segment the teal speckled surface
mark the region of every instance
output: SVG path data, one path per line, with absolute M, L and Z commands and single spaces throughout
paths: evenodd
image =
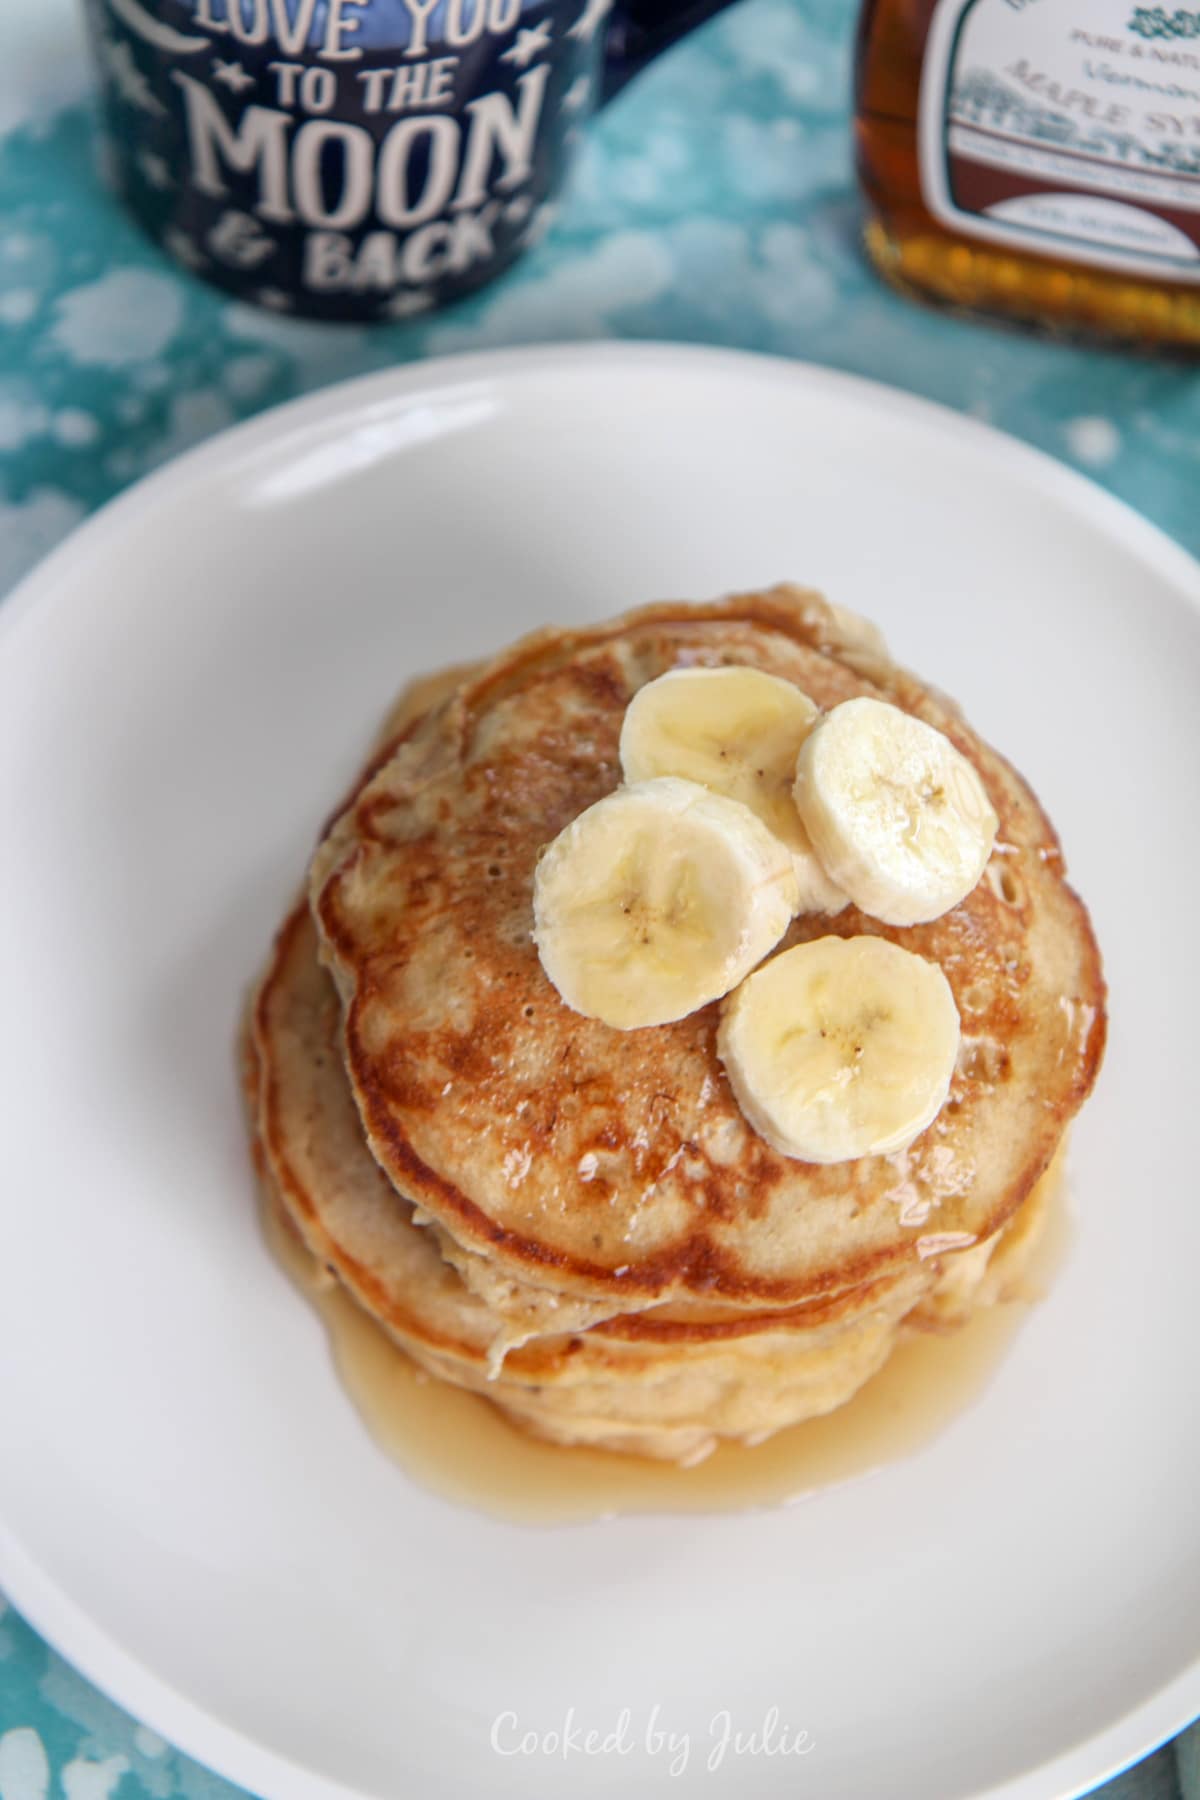
M 1200 552 L 1200 369 L 1069 347 L 916 310 L 881 288 L 860 260 L 847 124 L 850 0 L 747 0 L 664 58 L 589 129 L 556 223 L 513 274 L 447 314 L 381 329 L 319 327 L 238 306 L 171 267 L 125 217 L 104 187 L 77 21 L 64 0 L 9 11 L 0 84 L 0 594 L 96 505 L 184 448 L 263 407 L 323 384 L 411 358 L 480 346 L 614 336 L 688 340 L 772 351 L 874 376 L 991 421 L 1082 469 Z M 236 1793 L 101 1697 L 0 1600 L 0 1800 L 209 1800 Z M 1105 1788 L 1106 1800 L 1200 1800 L 1200 1727 Z

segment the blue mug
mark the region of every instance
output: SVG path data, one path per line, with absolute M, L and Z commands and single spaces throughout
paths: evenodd
M 403 320 L 467 293 L 495 277 L 544 233 L 583 121 L 659 51 L 722 6 L 725 0 L 88 0 L 90 31 L 103 86 L 105 114 L 120 188 L 140 223 L 181 263 L 246 300 L 331 321 Z

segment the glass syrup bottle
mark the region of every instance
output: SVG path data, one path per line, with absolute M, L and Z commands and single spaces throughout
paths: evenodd
M 859 24 L 855 106 L 858 171 L 869 209 L 865 243 L 872 260 L 892 285 L 922 298 L 1049 327 L 1154 347 L 1200 349 L 1200 9 L 1137 5 L 1133 0 L 865 0 Z

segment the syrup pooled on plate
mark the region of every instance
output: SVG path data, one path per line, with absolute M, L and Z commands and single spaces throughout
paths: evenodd
M 944 1334 L 914 1332 L 903 1338 L 883 1368 L 848 1403 L 826 1416 L 799 1423 L 754 1447 L 725 1443 L 694 1469 L 613 1452 L 555 1446 L 523 1433 L 484 1399 L 430 1376 L 413 1363 L 318 1263 L 271 1207 L 263 1210 L 269 1244 L 290 1277 L 313 1302 L 325 1321 L 340 1377 L 376 1442 L 414 1479 L 448 1499 L 515 1523 L 541 1525 L 585 1521 L 625 1514 L 726 1512 L 776 1506 L 872 1471 L 921 1449 L 982 1395 L 1032 1303 L 1043 1297 L 1066 1256 L 1072 1230 L 1058 1158 L 1044 1179 L 1050 1185 L 1041 1239 L 1018 1284 L 1020 1296 L 978 1309 L 966 1325 Z

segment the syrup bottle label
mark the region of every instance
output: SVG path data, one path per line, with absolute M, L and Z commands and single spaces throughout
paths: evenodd
M 923 196 L 933 217 L 964 236 L 1117 271 L 1200 284 L 1200 9 L 1143 6 L 1131 0 L 937 0 L 927 42 L 919 100 L 919 156 Z

